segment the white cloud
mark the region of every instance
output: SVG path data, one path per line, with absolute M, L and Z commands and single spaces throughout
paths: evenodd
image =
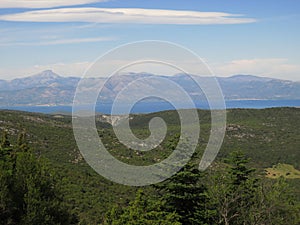
M 87 4 L 91 3 L 102 2 L 108 1 L 106 0 L 1 0 L 0 3 L 0 8 L 49 8 L 63 6 L 70 6 Z
M 226 76 L 237 74 L 250 74 L 254 75 L 271 77 L 281 79 L 286 79 L 300 81 L 300 64 L 293 64 L 288 61 L 288 59 L 282 58 L 259 58 L 257 59 L 250 59 L 234 60 L 230 62 L 220 64 L 216 64 L 212 66 L 216 74 Z
M 0 42 L 0 46 L 38 46 L 51 45 L 70 44 L 84 43 L 99 42 L 116 40 L 116 38 L 110 37 L 97 37 L 95 38 L 85 38 L 63 39 L 47 40 L 43 40 L 32 42 Z
M 144 9 L 134 8 L 62 8 L 60 9 L 38 10 L 21 13 L 4 15 L 0 16 L 0 20 L 27 22 L 84 22 L 107 23 L 124 23 L 147 24 L 192 24 L 196 25 L 209 24 L 231 24 L 252 23 L 257 21 L 252 18 L 244 18 L 242 15 L 217 12 L 181 11 L 175 10 Z

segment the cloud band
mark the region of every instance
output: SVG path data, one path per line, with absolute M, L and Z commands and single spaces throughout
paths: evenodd
M 81 5 L 93 3 L 102 2 L 106 2 L 107 0 L 59 0 L 1 0 L 0 3 L 0 8 L 48 8 L 64 6 L 68 6 Z
M 58 9 L 39 10 L 24 12 L 25 13 L 9 14 L 0 16 L 0 20 L 24 22 L 82 22 L 105 23 L 113 23 L 150 24 L 171 24 L 194 25 L 219 24 L 239 24 L 256 22 L 256 20 L 252 18 L 246 18 L 241 15 L 218 12 L 181 11 L 177 10 L 142 9 L 138 8 L 62 8 Z

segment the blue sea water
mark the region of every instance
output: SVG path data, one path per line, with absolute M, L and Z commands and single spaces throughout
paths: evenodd
M 236 108 L 243 108 L 258 109 L 278 107 L 300 107 L 300 99 L 298 100 L 230 100 L 225 102 L 227 109 Z M 18 110 L 22 111 L 42 113 L 50 114 L 55 113 L 72 113 L 72 106 L 13 106 L 9 107 L 0 107 L 0 109 Z M 139 102 L 131 109 L 131 113 L 148 113 L 169 110 L 174 110 L 174 107 L 170 103 L 166 102 Z M 105 104 L 100 104 L 96 106 L 96 112 L 107 114 L 111 113 L 112 104 L 107 103 Z M 209 109 L 208 104 L 204 102 L 196 103 L 196 107 L 200 109 Z M 126 113 L 126 105 L 119 107 L 117 114 L 122 114 Z M 183 104 L 181 108 L 185 108 Z

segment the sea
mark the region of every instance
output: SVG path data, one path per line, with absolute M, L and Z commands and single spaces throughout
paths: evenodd
M 298 100 L 229 100 L 225 101 L 226 107 L 228 109 L 242 108 L 243 109 L 259 109 L 279 107 L 300 107 L 300 99 Z M 72 105 L 59 105 L 57 106 L 0 106 L 0 109 L 5 110 L 17 110 L 21 111 L 41 113 L 50 114 L 71 114 L 73 110 Z M 175 110 L 174 106 L 167 102 L 139 102 L 132 107 L 130 113 L 137 114 L 141 114 L 150 113 L 169 110 Z M 112 108 L 112 103 L 104 103 L 96 105 L 95 109 L 96 113 L 111 114 Z M 196 108 L 201 109 L 209 110 L 210 108 L 207 102 L 199 102 L 194 104 Z M 118 111 L 114 111 L 114 114 L 127 114 L 127 105 L 125 104 L 118 107 Z M 184 109 L 186 108 L 183 103 L 180 109 Z

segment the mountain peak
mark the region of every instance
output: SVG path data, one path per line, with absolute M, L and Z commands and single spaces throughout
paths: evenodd
M 55 79 L 60 78 L 60 76 L 52 71 L 53 70 L 46 70 L 38 74 L 31 76 L 36 78 L 39 77 L 37 78 L 50 79 Z
M 40 73 L 54 73 L 52 70 L 48 69 L 49 70 L 45 70 Z

